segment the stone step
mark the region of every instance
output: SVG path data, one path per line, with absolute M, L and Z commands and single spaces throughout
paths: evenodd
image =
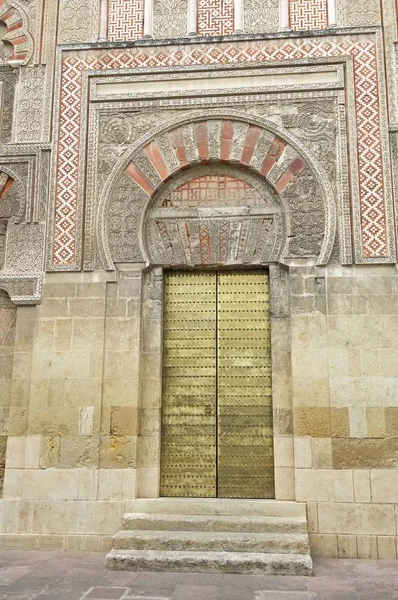
M 122 520 L 122 529 L 127 530 L 185 531 L 213 531 L 236 532 L 273 533 L 307 533 L 307 521 L 305 517 L 279 517 L 237 516 L 185 515 L 146 513 L 126 513 Z
M 306 576 L 312 574 L 312 561 L 310 555 L 284 554 L 273 554 L 242 552 L 211 552 L 128 550 L 118 550 L 114 549 L 106 556 L 106 567 L 111 570 L 195 572 L 212 573 L 229 573 L 275 575 L 297 575 Z
M 171 531 L 121 531 L 114 536 L 113 548 L 117 550 L 123 549 L 164 551 L 237 552 L 285 554 L 309 554 L 309 544 L 308 535 L 300 534 L 243 533 L 229 532 Z
M 140 499 L 134 500 L 131 504 L 131 512 L 138 513 L 188 515 L 217 515 L 273 517 L 299 517 L 306 518 L 306 504 L 296 502 L 269 500 L 244 500 L 209 498 L 200 499 L 184 498 L 156 498 L 152 499 Z

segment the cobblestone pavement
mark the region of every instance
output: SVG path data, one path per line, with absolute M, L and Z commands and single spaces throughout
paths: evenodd
M 274 577 L 260 576 L 130 572 L 112 572 L 104 570 L 104 553 L 81 553 L 0 551 L 0 600 L 180 600 L 398 600 L 398 561 L 390 561 L 319 559 L 315 561 L 315 577 Z

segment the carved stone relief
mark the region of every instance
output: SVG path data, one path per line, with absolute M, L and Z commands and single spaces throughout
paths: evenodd
M 24 273 L 41 272 L 43 268 L 44 236 L 45 230 L 44 224 L 25 224 L 9 224 L 7 235 L 7 250 L 5 264 L 5 272 Z
M 322 203 L 322 192 L 311 172 L 306 168 L 299 178 L 296 178 L 282 193 L 284 199 L 287 203 L 289 207 L 290 217 L 290 230 L 288 250 L 286 256 L 289 258 L 307 257 L 317 256 L 320 251 L 324 235 L 325 227 L 325 218 Z
M 336 182 L 336 168 L 337 150 L 336 146 L 337 132 L 337 121 L 336 116 L 337 104 L 336 99 L 321 99 L 316 101 L 310 100 L 299 102 L 286 102 L 271 103 L 264 105 L 257 105 L 250 110 L 254 114 L 269 118 L 293 133 L 309 147 L 317 157 L 327 172 L 331 183 Z
M 6 65 L 9 61 L 13 53 L 13 46 L 10 41 L 8 41 L 5 37 L 7 33 L 7 27 L 4 22 L 0 22 L 0 65 Z
M 0 200 L 0 219 L 4 220 L 13 219 L 18 219 L 23 214 L 25 202 L 24 201 L 25 191 L 21 182 L 16 178 L 11 176 L 0 164 L 0 172 L 2 177 L 0 181 L 1 188 L 0 193 L 1 193 Z
M 45 87 L 46 67 L 42 65 L 40 66 L 21 68 L 19 78 L 19 93 L 17 109 L 16 138 L 16 142 L 37 142 L 41 141 L 41 137 L 43 114 L 44 105 L 43 90 Z
M 11 200 L 17 198 L 19 206 L 18 211 L 3 218 L 9 218 L 13 217 L 13 222 L 19 222 L 23 219 L 30 221 L 31 217 L 31 213 L 35 206 L 36 196 L 36 183 L 38 178 L 38 174 L 36 169 L 37 159 L 37 153 L 29 147 L 29 154 L 24 154 L 23 151 L 26 147 L 19 147 L 11 146 L 0 158 L 0 172 L 10 180 L 4 189 L 0 186 L 4 207 L 7 207 Z
M 138 239 L 139 216 L 146 199 L 145 193 L 136 186 L 127 175 L 123 173 L 118 183 L 112 192 L 109 204 L 107 219 L 108 236 L 111 254 L 114 262 L 142 262 L 143 258 L 140 249 Z
M 242 168 L 214 163 L 207 166 L 197 166 L 179 174 L 167 185 L 163 191 L 155 196 L 147 212 L 144 238 L 147 254 L 151 264 L 179 266 L 253 264 L 269 263 L 280 257 L 285 238 L 285 213 L 278 197 L 269 184 Z
M 354 2 L 351 0 L 345 0 L 343 8 L 343 20 L 342 26 L 359 26 L 380 25 L 381 18 L 380 13 L 380 4 L 379 0 L 363 0 L 360 2 Z
M 4 264 L 5 254 L 6 233 L 7 229 L 6 224 L 5 222 L 0 221 L 0 270 L 2 270 Z
M 46 210 L 48 194 L 49 177 L 50 167 L 50 156 L 51 156 L 49 151 L 43 151 L 40 156 L 39 175 L 39 182 L 37 199 L 34 214 L 34 221 L 45 221 L 46 217 Z
M 98 19 L 98 0 L 61 0 L 60 4 L 59 21 L 58 43 L 63 44 L 81 42 L 89 42 L 96 41 L 96 34 Z
M 175 115 L 177 111 L 155 111 L 125 112 L 105 112 L 99 115 L 98 132 L 98 147 L 96 172 L 91 174 L 90 180 L 95 189 L 89 189 L 89 194 L 96 197 L 99 192 L 104 188 L 105 184 L 115 165 L 125 152 L 127 148 L 154 127 L 160 127 L 166 124 L 171 117 Z M 122 260 L 120 250 L 116 252 L 117 262 L 129 261 L 125 256 L 138 254 L 130 244 L 127 253 Z M 102 262 L 96 260 L 95 268 L 103 268 Z M 93 240 L 88 240 L 86 246 Z
M 42 281 L 42 275 L 30 275 L 16 274 L 0 274 L 0 290 L 6 291 L 14 304 L 19 305 L 32 305 L 40 303 L 41 299 Z
M 299 102 L 281 102 L 277 104 L 259 105 L 254 108 L 253 112 L 267 117 L 281 125 L 300 139 L 314 154 L 323 166 L 336 198 L 338 193 L 338 153 L 337 146 L 338 136 L 337 99 L 321 99 L 316 101 L 310 100 Z M 307 178 L 304 174 L 292 185 L 287 188 L 285 196 L 291 208 L 295 202 L 294 193 L 295 186 L 297 186 L 297 193 L 313 198 L 304 209 L 307 214 L 306 222 L 315 224 L 312 230 L 308 230 L 309 237 L 304 239 L 306 231 L 300 225 L 300 219 L 296 222 L 292 220 L 292 238 L 289 243 L 289 256 L 293 257 L 317 254 L 321 243 L 324 229 L 323 215 L 318 221 L 319 215 L 314 203 L 317 195 L 317 205 L 322 196 L 319 187 L 314 188 L 315 181 Z M 334 246 L 334 253 L 339 252 L 339 242 L 337 237 Z M 342 194 L 348 195 L 349 190 L 341 190 Z M 347 246 L 350 250 L 350 241 L 346 240 Z
M 96 179 L 98 184 L 96 189 L 101 189 L 116 163 L 123 154 L 129 145 L 133 143 L 153 128 L 157 128 L 167 124 L 168 120 L 174 116 L 175 111 L 146 111 L 123 113 L 107 113 L 101 114 L 99 123 L 98 144 L 98 160 L 97 175 Z
M 168 38 L 179 38 L 187 36 L 187 24 L 188 4 L 187 0 L 155 0 L 154 5 L 153 34 L 154 37 L 163 39 Z
M 274 32 L 279 30 L 279 0 L 244 0 L 244 24 L 245 32 L 250 33 L 255 33 Z
M 0 66 L 0 145 L 11 142 L 13 115 L 13 110 L 16 79 L 16 71 L 7 66 Z
M 4 269 L 5 263 L 5 253 L 7 244 L 9 229 L 12 223 L 20 221 L 25 211 L 26 195 L 26 190 L 19 175 L 26 171 L 26 165 L 22 165 L 15 164 L 13 172 L 7 167 L 0 165 L 0 271 Z M 29 260 L 29 257 L 26 253 L 26 247 L 22 246 L 19 250 L 20 260 Z M 18 170 L 18 175 L 15 174 Z
M 258 123 L 261 128 L 256 147 L 250 150 L 248 129 L 238 126 L 246 121 L 240 115 L 229 112 L 227 121 L 220 116 L 179 118 L 174 125 L 140 139 L 134 150 L 120 160 L 104 189 L 97 217 L 99 253 L 106 268 L 111 268 L 111 263 L 143 260 L 160 265 L 263 264 L 287 258 L 315 258 L 325 265 L 335 242 L 336 205 L 327 175 L 299 139 L 268 119 L 260 122 L 248 117 L 249 122 Z M 245 132 L 242 155 L 248 152 L 251 156 L 238 166 L 224 164 L 234 147 L 234 136 Z M 320 144 L 318 127 L 311 123 L 307 126 L 313 133 L 314 143 Z M 151 198 L 147 212 L 143 213 L 147 198 Z M 291 123 L 297 127 L 300 123 L 300 117 Z M 200 156 L 205 158 L 207 165 L 201 164 Z M 101 245 L 106 238 L 108 246 Z

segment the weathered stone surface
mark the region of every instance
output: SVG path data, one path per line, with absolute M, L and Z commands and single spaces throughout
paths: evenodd
M 307 408 L 299 407 L 294 410 L 294 430 L 297 436 L 308 436 L 325 438 L 331 436 L 331 413 L 330 408 L 324 407 L 315 407 Z
M 390 468 L 396 468 L 398 461 L 398 440 L 388 439 L 353 439 L 332 439 L 333 467 L 337 469 L 349 469 L 354 468 L 358 469 L 369 468 L 381 469 Z
M 127 513 L 123 516 L 122 525 L 123 531 L 134 530 L 139 531 L 143 530 L 172 531 L 178 530 L 187 531 L 237 532 L 270 533 L 307 533 L 307 524 L 305 516 L 265 516 L 254 515 L 250 516 L 218 515 L 205 515 L 141 513 Z
M 300 574 L 307 575 L 312 573 L 312 564 L 309 554 L 309 546 L 306 519 L 302 504 L 264 501 L 169 499 L 164 498 L 151 501 L 138 500 L 133 503 L 135 508 L 147 512 L 125 514 L 123 518 L 123 529 L 114 538 L 113 550 L 108 555 L 106 561 L 107 568 L 125 570 L 163 570 L 213 572 Z M 282 517 L 283 513 L 292 515 Z
M 112 550 L 106 557 L 106 567 L 111 570 L 156 571 L 198 572 L 211 573 L 239 573 L 271 575 L 312 575 L 312 559 L 308 556 L 281 554 L 266 554 L 223 552 L 164 552 L 121 550 Z
M 137 435 L 137 410 L 135 407 L 127 406 L 111 406 L 110 429 L 110 436 Z
M 99 466 L 102 468 L 127 468 L 135 467 L 137 462 L 136 453 L 136 437 L 130 436 L 104 436 L 100 438 L 100 443 Z
M 304 554 L 309 552 L 308 533 L 303 534 L 291 533 L 263 533 L 253 532 L 249 533 L 201 531 L 180 531 L 122 531 L 115 535 L 113 548 L 119 550 L 185 551 L 234 552 L 252 552 L 282 554 Z

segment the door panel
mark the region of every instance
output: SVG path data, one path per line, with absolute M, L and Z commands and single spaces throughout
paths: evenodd
M 269 326 L 269 300 L 268 277 L 264 272 L 219 273 L 218 280 L 218 496 L 232 498 L 270 498 L 274 496 L 273 434 L 272 425 L 270 337 Z
M 274 480 L 269 313 L 269 296 L 268 277 L 265 272 L 233 273 L 168 273 L 165 278 L 165 299 L 161 479 L 161 495 L 187 497 L 274 498 Z
M 163 386 L 162 424 L 161 473 L 160 492 L 162 496 L 201 497 L 216 497 L 216 282 L 216 273 L 170 273 L 165 275 L 165 297 Z

